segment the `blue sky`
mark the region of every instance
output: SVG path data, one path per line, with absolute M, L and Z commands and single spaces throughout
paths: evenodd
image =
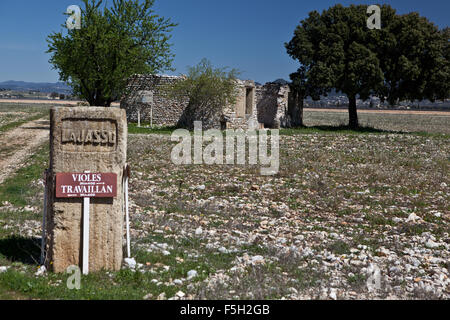
M 240 78 L 251 79 L 260 82 L 272 81 L 278 78 L 288 79 L 290 73 L 296 70 L 298 64 L 286 54 L 284 43 L 290 40 L 299 21 L 307 16 L 310 11 L 315 10 L 321 11 L 337 3 L 347 4 L 363 4 L 389 3 L 400 13 L 417 11 L 441 27 L 448 26 L 450 10 L 450 0 L 405 0 L 381 1 L 281 0 L 156 0 L 155 9 L 157 13 L 179 24 L 174 30 L 172 39 L 173 51 L 176 55 L 174 62 L 175 72 L 166 72 L 170 74 L 179 74 L 185 72 L 187 66 L 195 65 L 205 56 L 216 66 L 238 68 L 242 73 Z M 66 18 L 63 14 L 68 6 L 73 4 L 82 6 L 81 0 L 0 0 L 0 81 L 15 80 L 38 82 L 57 82 L 58 75 L 48 62 L 46 36 L 53 31 L 59 31 Z

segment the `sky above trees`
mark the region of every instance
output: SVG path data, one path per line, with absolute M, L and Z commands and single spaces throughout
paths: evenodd
M 176 70 L 167 74 L 187 73 L 187 67 L 197 64 L 203 57 L 208 58 L 215 66 L 228 66 L 242 71 L 241 78 L 252 79 L 259 82 L 271 81 L 280 78 L 289 79 L 289 74 L 297 70 L 298 64 L 287 55 L 284 46 L 292 37 L 295 26 L 313 10 L 322 11 L 337 3 L 347 4 L 367 4 L 388 3 L 401 14 L 416 11 L 441 27 L 448 26 L 450 7 L 450 2 L 441 0 L 343 1 L 318 0 L 314 1 L 286 0 L 271 1 L 265 0 L 250 0 L 246 1 L 232 0 L 223 1 L 213 0 L 156 0 L 155 8 L 157 13 L 179 24 L 173 31 L 172 44 L 175 55 L 174 66 Z M 49 33 L 61 30 L 66 18 L 63 14 L 69 5 L 81 5 L 81 0 L 16 0 L 14 1 L 0 1 L 0 81 L 17 80 L 40 82 L 55 82 L 59 79 L 57 72 L 53 70 L 48 62 L 50 56 L 46 54 L 47 44 L 45 40 Z

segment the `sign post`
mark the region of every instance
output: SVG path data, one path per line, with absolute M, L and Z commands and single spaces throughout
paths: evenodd
M 42 266 L 45 262 L 45 256 L 46 236 L 46 230 L 47 216 L 48 196 L 48 187 L 49 171 L 48 169 L 44 171 L 43 179 L 44 177 L 44 185 L 45 189 L 44 194 L 44 202 L 43 211 L 42 228 L 41 247 L 41 251 L 40 262 Z
M 89 248 L 90 230 L 89 226 L 90 220 L 90 198 L 105 198 L 116 197 L 117 193 L 117 174 L 113 173 L 91 173 L 87 171 L 83 173 L 56 173 L 56 198 L 83 198 L 83 219 L 82 261 L 82 273 L 86 275 L 89 273 Z M 128 219 L 127 222 L 127 236 L 129 232 L 128 229 Z M 127 205 L 127 213 L 128 211 L 128 203 Z
M 82 273 L 86 275 L 89 273 L 89 218 L 90 220 L 89 214 L 90 198 L 88 197 L 84 197 L 83 200 L 83 256 Z
M 130 175 L 130 168 L 128 164 L 127 164 L 124 170 L 124 190 L 125 204 L 126 222 L 126 230 L 127 250 L 127 258 L 131 258 L 130 245 L 130 237 L 129 218 L 129 211 L 128 206 L 129 208 L 128 197 L 128 182 Z

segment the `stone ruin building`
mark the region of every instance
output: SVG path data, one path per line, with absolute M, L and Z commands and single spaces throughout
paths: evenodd
M 204 129 L 214 128 L 219 129 L 255 129 L 289 127 L 296 126 L 298 107 L 295 101 L 291 96 L 289 86 L 275 83 L 267 83 L 263 85 L 257 85 L 251 80 L 237 80 L 238 93 L 235 105 L 228 105 L 219 110 L 207 115 L 202 114 L 201 119 L 188 108 L 189 104 L 189 99 L 177 99 L 169 98 L 162 88 L 182 79 L 183 77 L 162 75 L 133 75 L 128 82 L 127 93 L 121 101 L 121 108 L 126 110 L 128 121 L 137 122 L 139 112 L 141 121 L 150 122 L 157 126 L 173 126 L 192 129 L 194 120 L 202 120 Z

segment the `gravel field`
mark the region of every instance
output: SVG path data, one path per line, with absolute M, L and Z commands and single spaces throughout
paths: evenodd
M 391 116 L 368 115 L 367 122 L 377 123 L 378 129 L 353 132 L 329 126 L 342 124 L 346 117 L 336 118 L 336 113 L 308 112 L 304 121 L 315 128 L 296 130 L 282 130 L 280 138 L 280 168 L 276 176 L 261 176 L 258 165 L 174 165 L 169 158 L 174 144 L 167 134 L 129 134 L 128 155 L 133 177 L 130 182 L 132 254 L 137 263 L 116 273 L 104 272 L 87 278 L 79 292 L 65 290 L 66 275 L 34 275 L 39 264 L 31 259 L 28 251 L 21 257 L 9 253 L 12 246 L 22 248 L 31 241 L 40 242 L 43 183 L 40 175 L 47 164 L 48 148 L 41 149 L 17 177 L 0 185 L 0 297 L 21 298 L 28 297 L 82 299 L 100 298 L 143 299 L 450 299 L 450 239 L 449 235 L 450 203 L 450 142 L 448 134 L 448 117 L 423 116 L 417 121 L 409 116 Z M 428 133 L 393 133 L 398 131 L 419 131 Z M 363 125 L 365 115 L 360 115 Z
M 449 255 L 450 184 L 449 165 L 450 145 L 448 139 L 396 134 L 340 135 L 307 134 L 283 136 L 280 145 L 280 173 L 273 177 L 260 176 L 257 166 L 213 166 L 199 165 L 177 166 L 168 161 L 173 144 L 167 136 L 131 136 L 129 155 L 134 173 L 131 181 L 133 246 L 136 251 L 159 252 L 175 259 L 180 250 L 189 259 L 203 263 L 221 258 L 220 267 L 202 281 L 189 285 L 189 297 L 207 299 L 263 299 L 268 298 L 289 299 L 450 298 Z M 378 290 L 367 286 L 367 280 L 376 275 L 377 269 L 380 273 Z

